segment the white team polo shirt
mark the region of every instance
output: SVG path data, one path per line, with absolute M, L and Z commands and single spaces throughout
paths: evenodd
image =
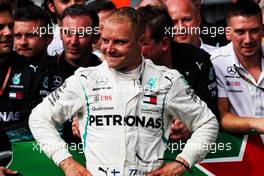
M 47 49 L 48 55 L 53 56 L 61 54 L 63 51 L 63 43 L 61 39 L 60 32 L 60 27 L 56 24 L 54 25 L 53 26 L 54 31 L 53 38 L 53 39 L 50 44 L 49 44 Z
M 201 38 L 200 39 L 200 44 L 201 42 L 200 49 L 206 50 L 205 51 L 211 55 L 212 52 L 215 52 L 213 51 L 217 49 L 218 48 L 204 43 L 203 42 Z
M 247 78 L 251 80 L 254 84 L 260 87 L 264 88 L 264 57 L 261 58 L 261 65 L 262 71 L 257 83 L 251 75 L 241 64 L 237 58 L 235 52 L 234 52 L 232 43 L 229 44 L 214 51 L 211 57 L 212 62 L 215 69 L 217 79 L 218 97 L 225 97 L 229 99 L 230 103 L 230 112 L 242 116 L 260 117 L 264 117 L 264 91 L 258 88 L 241 78 L 235 69 L 234 64 L 238 67 L 240 72 Z

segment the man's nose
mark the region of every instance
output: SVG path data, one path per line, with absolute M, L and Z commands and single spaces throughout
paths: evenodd
M 246 32 L 245 37 L 245 43 L 251 43 L 252 41 L 252 37 L 250 33 L 248 32 Z
M 79 40 L 79 37 L 75 34 L 71 36 L 71 44 L 77 44 Z
M 26 45 L 27 43 L 27 38 L 24 36 L 22 36 L 20 41 L 21 45 Z
M 107 51 L 105 52 L 110 53 L 115 51 L 115 49 L 112 43 L 111 42 L 107 45 L 106 50 Z

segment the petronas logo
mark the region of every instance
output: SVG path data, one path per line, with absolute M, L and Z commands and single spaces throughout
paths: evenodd
M 147 86 L 151 89 L 155 89 L 157 86 L 157 78 L 152 78 L 147 82 Z
M 18 73 L 20 74 L 15 74 L 12 79 L 12 83 L 15 85 L 18 85 L 20 83 L 21 79 L 21 77 L 22 73 Z
M 43 87 L 47 89 L 48 87 L 48 79 L 50 79 L 46 76 L 43 81 L 42 86 L 43 84 Z

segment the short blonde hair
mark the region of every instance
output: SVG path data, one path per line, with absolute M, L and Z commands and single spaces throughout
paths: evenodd
M 130 22 L 132 26 L 133 30 L 131 31 L 135 32 L 135 33 L 137 37 L 141 36 L 144 32 L 144 23 L 142 18 L 139 12 L 133 8 L 129 7 L 123 7 L 113 12 L 106 20 L 107 21 L 118 22 L 116 23 L 125 22 Z

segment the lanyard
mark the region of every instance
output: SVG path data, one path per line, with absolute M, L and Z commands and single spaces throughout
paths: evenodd
M 6 87 L 8 80 L 9 79 L 12 68 L 11 65 L 8 69 L 7 73 L 4 80 L 3 84 L 0 90 L 0 96 L 2 96 Z
M 256 85 L 248 78 L 245 76 L 240 72 L 238 67 L 234 64 L 234 67 L 239 76 L 244 80 L 250 84 L 263 91 L 264 91 L 264 88 Z

